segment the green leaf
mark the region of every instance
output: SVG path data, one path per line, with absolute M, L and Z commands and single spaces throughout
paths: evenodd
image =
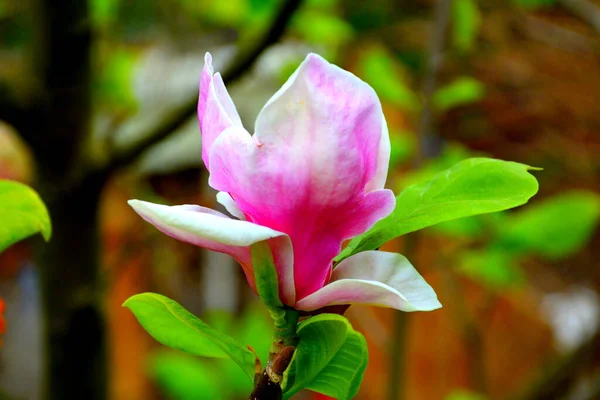
M 472 158 L 462 161 L 449 169 L 438 174 L 429 181 L 409 186 L 397 196 L 395 210 L 387 217 L 377 223 L 367 232 L 353 239 L 345 249 L 335 258 L 338 262 L 358 252 L 375 249 L 393 238 L 449 220 L 480 214 L 499 211 L 519 206 L 527 202 L 538 191 L 538 182 L 528 171 L 533 168 L 522 164 L 486 158 Z
M 476 41 L 478 32 L 481 24 L 481 14 L 478 8 L 475 0 L 454 0 L 452 4 L 452 30 L 451 34 L 453 44 L 458 51 L 463 53 L 472 50 Z
M 350 399 L 354 397 L 358 391 L 368 362 L 368 351 L 366 341 L 360 333 L 354 331 L 350 323 L 345 317 L 335 314 L 320 314 L 301 323 L 298 328 L 299 343 L 290 366 L 286 372 L 283 385 L 285 397 L 288 398 L 303 388 L 315 391 L 340 400 Z
M 144 293 L 130 297 L 123 305 L 131 310 L 145 330 L 156 340 L 162 344 L 188 353 L 193 355 L 218 358 L 229 357 L 244 370 L 251 380 L 254 376 L 254 357 L 253 353 L 230 337 L 215 330 L 186 310 L 176 302 L 164 296 L 153 293 Z
M 433 104 L 438 111 L 446 111 L 452 108 L 472 103 L 481 100 L 485 93 L 485 86 L 479 81 L 470 77 L 461 77 L 446 85 L 437 90 L 432 99 Z
M 510 216 L 499 233 L 499 242 L 506 250 L 519 253 L 532 252 L 553 260 L 565 258 L 576 253 L 589 242 L 600 219 L 600 195 L 589 191 L 572 191 L 554 196 L 537 204 L 533 204 L 525 210 Z
M 270 248 L 266 242 L 261 242 L 254 244 L 251 248 L 251 256 L 257 291 L 263 303 L 269 307 L 279 307 L 284 306 L 279 297 L 278 277 Z
M 49 215 L 46 207 L 38 195 L 34 190 L 27 186 L 18 182 L 5 180 L 0 180 L 0 253 L 14 243 L 37 233 L 41 233 L 46 242 L 50 239 L 52 230 Z

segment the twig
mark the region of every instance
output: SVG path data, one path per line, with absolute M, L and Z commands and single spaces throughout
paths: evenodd
M 248 50 L 241 50 L 237 61 L 226 70 L 223 74 L 223 79 L 226 83 L 230 83 L 240 78 L 254 64 L 265 49 L 269 46 L 276 43 L 282 36 L 291 18 L 302 2 L 302 0 L 287 0 L 275 18 L 272 24 L 263 37 L 255 46 Z M 185 123 L 190 118 L 195 115 L 197 104 L 197 96 L 193 96 L 186 101 L 180 106 L 172 110 L 161 124 L 155 127 L 150 134 L 138 135 L 146 138 L 135 148 L 121 154 L 116 155 L 113 159 L 105 168 L 111 171 L 122 167 L 129 164 L 149 148 L 163 140 Z
M 562 360 L 549 371 L 526 392 L 515 398 L 521 400 L 550 400 L 562 398 L 568 394 L 576 385 L 579 377 L 583 374 L 592 370 L 600 355 L 600 330 L 598 330 L 576 350 L 568 356 Z
M 452 0 L 438 0 L 435 10 L 435 16 L 434 27 L 430 44 L 429 53 L 429 59 L 423 87 L 423 108 L 418 132 L 420 145 L 420 153 L 419 158 L 422 160 L 436 156 L 440 148 L 439 140 L 435 134 L 434 129 L 432 102 L 432 98 L 437 86 L 439 73 L 444 61 L 444 50 L 446 43 L 446 34 L 450 16 L 450 12 Z
M 600 8 L 595 4 L 591 1 L 587 0 L 559 0 L 559 2 L 563 7 L 582 20 L 594 28 L 598 32 L 600 33 Z

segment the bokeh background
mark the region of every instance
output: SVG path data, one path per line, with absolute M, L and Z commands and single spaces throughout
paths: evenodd
M 269 345 L 271 324 L 232 259 L 169 239 L 137 216 L 125 203 L 130 197 L 169 204 L 193 203 L 217 208 L 200 156 L 201 141 L 195 114 L 198 80 L 206 50 L 212 52 L 216 70 L 221 70 L 246 127 L 251 128 L 258 111 L 308 53 L 317 52 L 371 84 L 380 96 L 390 129 L 393 150 L 387 186 L 397 192 L 470 156 L 485 155 L 539 167 L 540 193 L 521 209 L 446 223 L 393 241 L 385 248 L 405 254 L 436 290 L 444 308 L 433 312 L 412 314 L 353 305 L 346 314 L 369 341 L 370 361 L 358 399 L 447 400 L 517 399 L 522 400 L 600 400 L 600 0 L 577 0 L 0 0 L 0 177 L 32 184 L 49 206 L 55 233 L 48 245 L 36 238 L 15 245 L 0 255 L 0 296 L 5 304 L 0 327 L 4 331 L 0 353 L 0 399 L 245 399 L 251 385 L 232 363 L 190 357 L 157 345 L 121 304 L 131 295 L 150 290 L 170 296 L 217 328 L 226 331 L 265 354 Z M 297 399 L 317 399 L 314 394 L 301 393 Z

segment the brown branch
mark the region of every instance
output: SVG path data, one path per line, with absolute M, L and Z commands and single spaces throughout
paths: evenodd
M 283 378 L 283 374 L 290 364 L 295 350 L 295 346 L 284 346 L 279 348 L 277 352 L 270 354 L 267 366 L 262 373 L 256 376 L 255 381 L 255 387 L 248 400 L 282 400 L 282 392 L 281 383 Z
M 537 382 L 523 394 L 515 398 L 519 400 L 550 400 L 563 398 L 575 388 L 581 376 L 598 368 L 598 361 L 600 358 L 600 330 L 598 330 L 584 342 L 574 351 L 548 370 Z
M 600 8 L 590 0 L 559 0 L 559 2 L 563 7 L 595 29 L 596 31 L 600 33 Z
M 249 70 L 266 48 L 276 43 L 282 37 L 291 18 L 301 4 L 303 0 L 287 0 L 275 17 L 272 24 L 263 37 L 256 45 L 247 50 L 241 50 L 237 61 L 222 73 L 223 79 L 227 85 L 237 80 Z M 160 125 L 154 127 L 153 133 L 138 136 L 146 138 L 135 148 L 117 155 L 105 168 L 111 171 L 120 168 L 129 164 L 149 148 L 163 140 L 180 127 L 189 119 L 195 115 L 197 104 L 197 96 L 192 96 L 180 106 L 172 110 Z
M 435 19 L 430 43 L 429 54 L 429 60 L 423 86 L 423 108 L 418 133 L 420 145 L 420 156 L 421 160 L 434 157 L 438 153 L 439 147 L 439 139 L 435 133 L 432 99 L 438 84 L 438 77 L 444 61 L 446 37 L 450 16 L 450 11 L 452 0 L 438 0 L 435 10 Z

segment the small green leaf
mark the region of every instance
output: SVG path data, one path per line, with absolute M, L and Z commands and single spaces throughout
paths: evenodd
M 0 253 L 9 246 L 25 238 L 40 232 L 46 241 L 50 239 L 52 230 L 49 215 L 46 207 L 38 195 L 34 190 L 27 186 L 18 182 L 5 180 L 0 180 Z
M 303 388 L 315 391 L 340 400 L 350 399 L 354 397 L 358 391 L 368 362 L 368 353 L 366 341 L 360 333 L 354 331 L 350 323 L 345 317 L 334 314 L 320 314 L 301 323 L 298 329 L 299 343 L 290 366 L 286 372 L 283 386 L 285 397 L 288 398 Z
M 278 277 L 270 248 L 266 242 L 261 242 L 254 244 L 251 248 L 251 255 L 257 291 L 263 303 L 269 307 L 279 307 L 284 306 L 279 297 Z
M 345 249 L 335 258 L 338 262 L 358 252 L 375 249 L 393 238 L 449 220 L 480 214 L 499 211 L 519 206 L 527 202 L 538 190 L 538 182 L 528 171 L 533 168 L 522 164 L 486 158 L 473 158 L 462 161 L 451 168 L 438 174 L 432 179 L 426 182 L 409 186 L 397 196 L 395 209 L 389 216 L 375 224 L 369 231 L 353 239 Z
M 479 81 L 470 77 L 460 77 L 447 85 L 442 87 L 436 91 L 432 100 L 435 107 L 438 111 L 446 111 L 452 108 L 476 102 L 482 99 L 485 93 L 485 86 Z
M 502 228 L 499 235 L 499 242 L 506 250 L 519 253 L 532 252 L 553 260 L 565 258 L 578 252 L 591 238 L 600 220 L 600 195 L 589 191 L 572 191 L 554 196 L 537 204 L 533 204 L 525 210 L 510 216 Z
M 176 302 L 164 296 L 153 293 L 144 293 L 130 297 L 123 305 L 131 310 L 145 330 L 156 340 L 162 344 L 194 355 L 220 358 L 229 357 L 244 370 L 251 380 L 254 376 L 254 354 L 243 345 L 238 343 L 232 338 L 215 330 L 186 310 Z
M 481 14 L 478 8 L 475 0 L 454 0 L 452 4 L 452 43 L 458 51 L 463 53 L 472 50 L 476 41 L 481 23 Z

